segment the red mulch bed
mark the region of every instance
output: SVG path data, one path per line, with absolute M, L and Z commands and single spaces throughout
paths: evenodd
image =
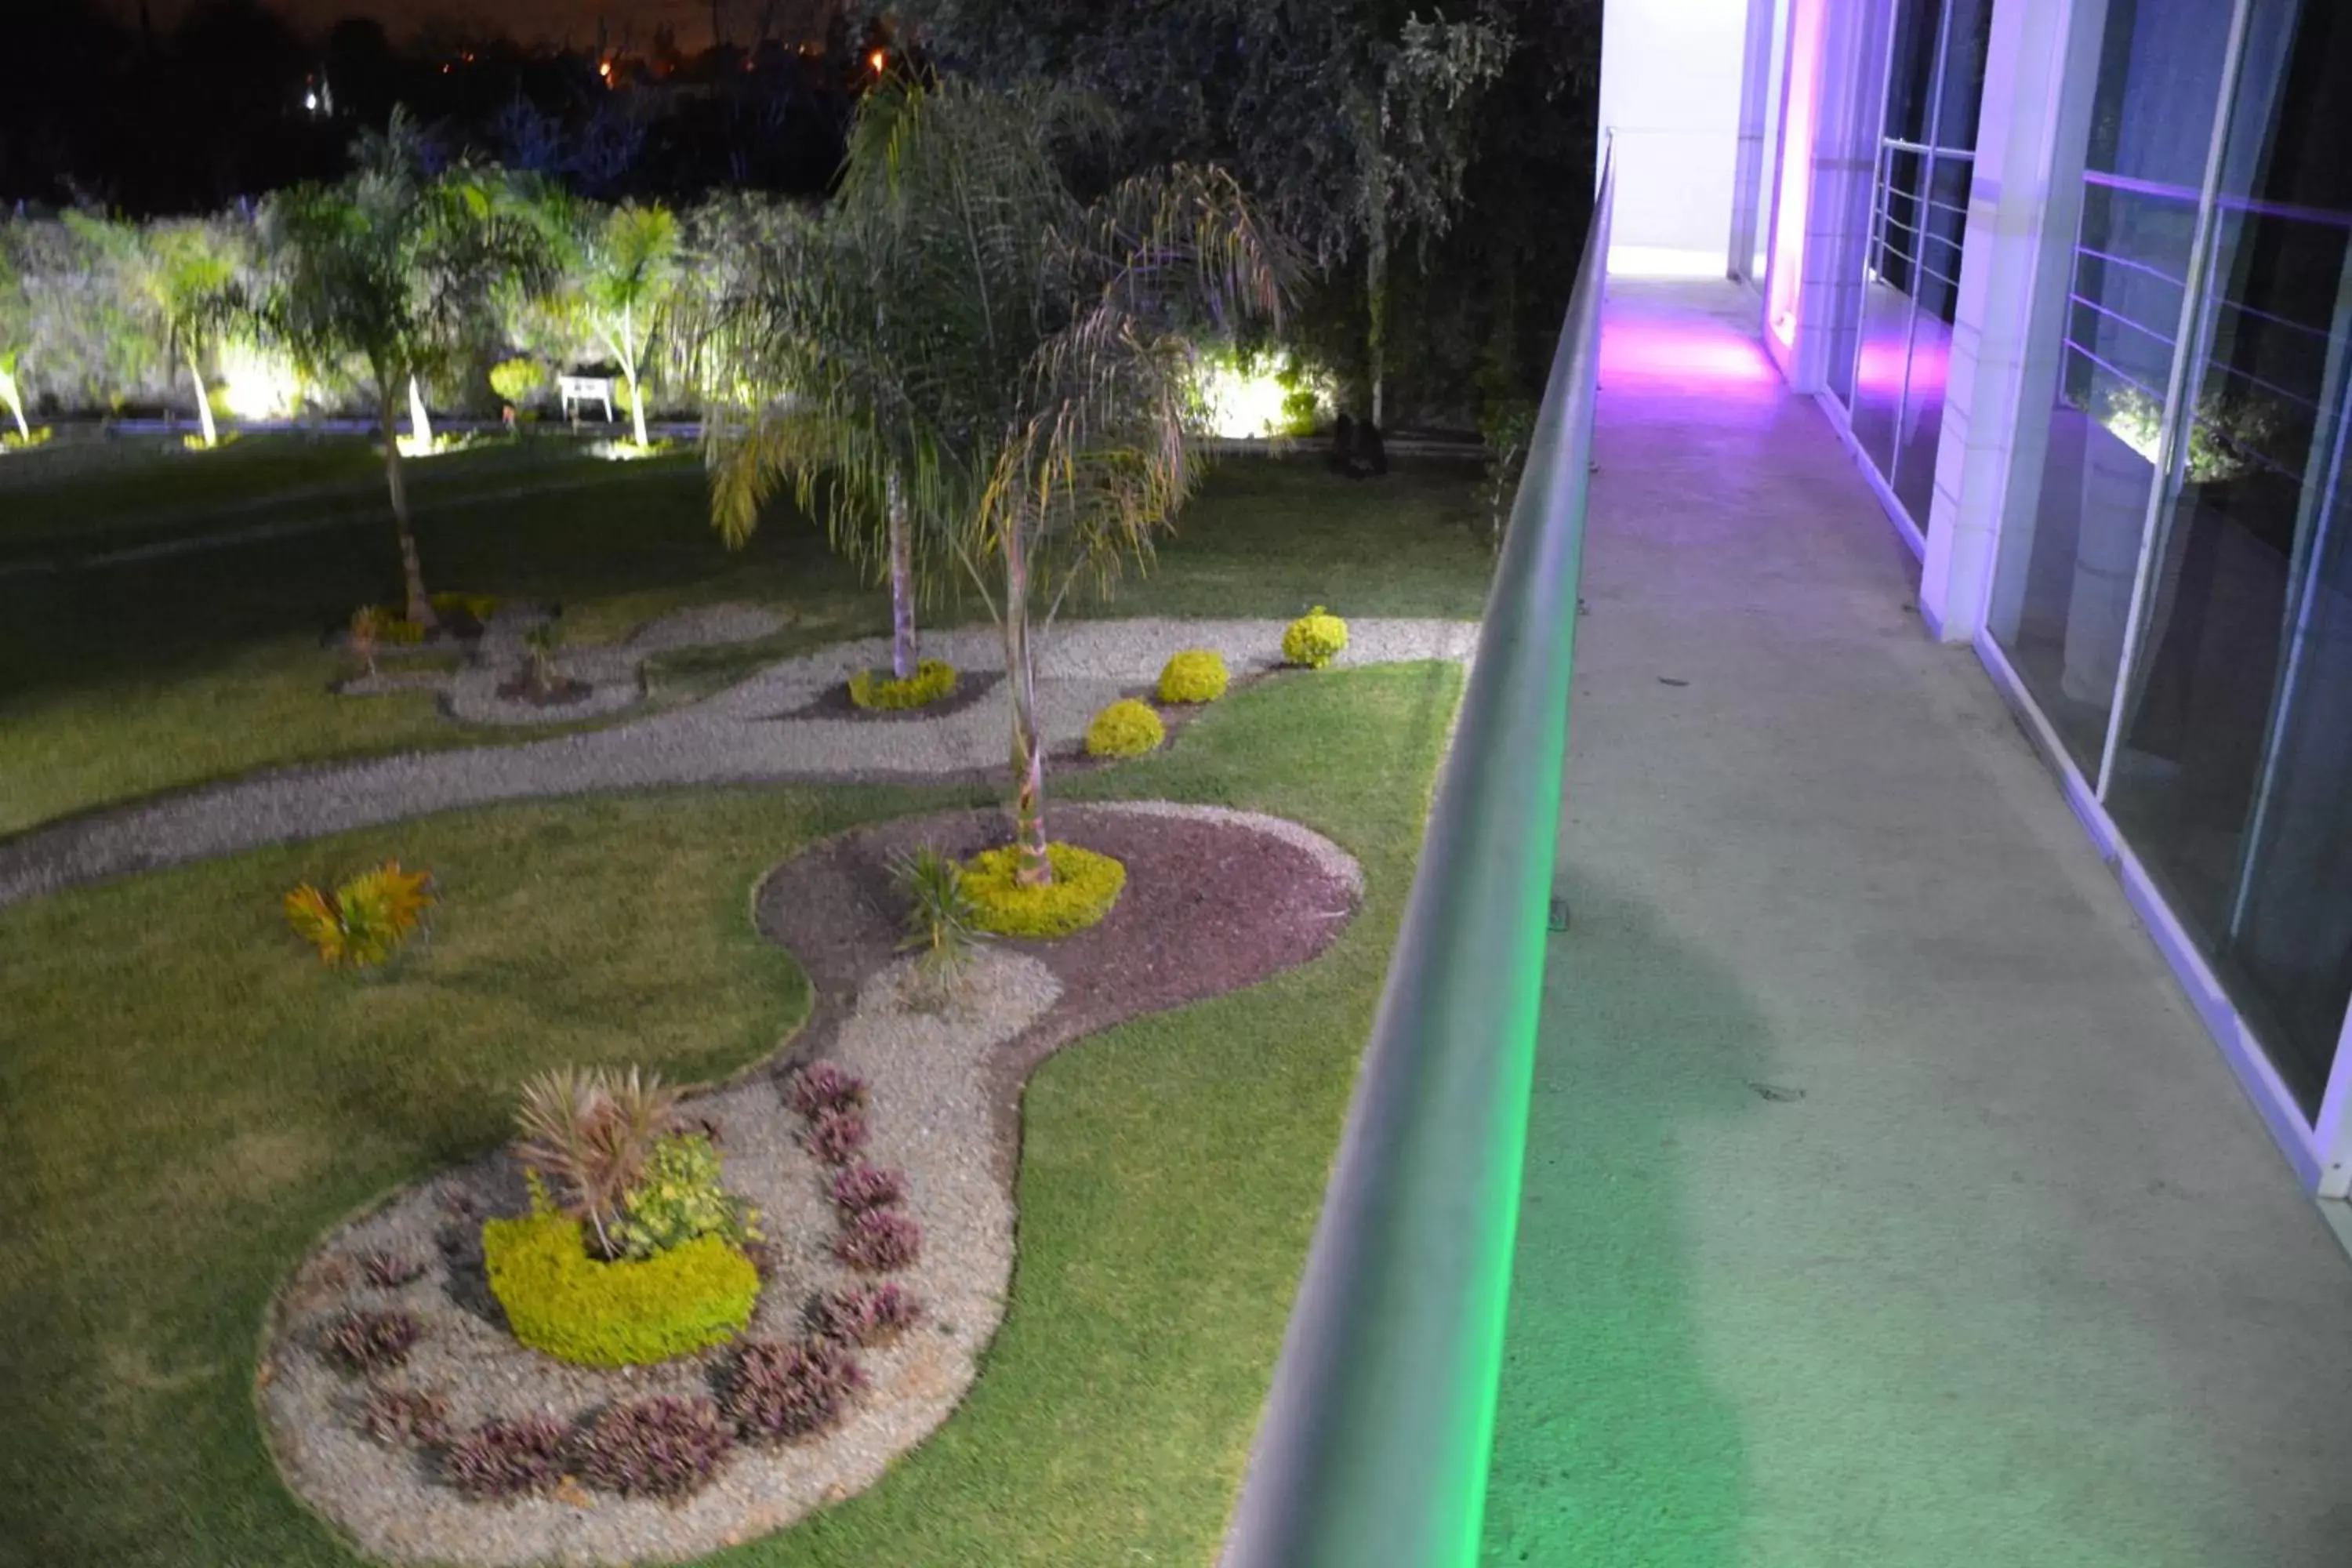
M 1246 826 L 1192 819 L 1133 815 L 1083 805 L 1050 806 L 1047 826 L 1054 837 L 1120 858 L 1129 870 L 1126 889 L 1109 917 L 1086 931 L 1052 942 L 1004 941 L 1002 947 L 1039 958 L 1062 984 L 1062 997 L 1029 1031 L 999 1047 L 992 1067 L 1001 1175 L 1011 1181 L 1018 1151 L 1017 1108 L 1021 1087 L 1036 1063 L 1062 1046 L 1124 1021 L 1244 987 L 1312 959 L 1329 944 L 1356 911 L 1351 890 L 1303 849 Z M 761 932 L 788 950 L 808 973 L 815 992 L 812 1017 L 781 1070 L 824 1056 L 861 982 L 897 957 L 903 912 L 887 868 L 894 855 L 928 845 L 960 858 L 1009 840 L 1009 822 L 1001 811 L 963 811 L 897 820 L 829 839 L 779 867 L 759 889 L 754 917 Z

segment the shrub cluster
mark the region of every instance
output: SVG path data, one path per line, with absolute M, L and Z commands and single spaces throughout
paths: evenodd
M 345 882 L 330 893 L 305 882 L 286 894 L 282 903 L 290 927 L 315 948 L 323 964 L 362 967 L 383 963 L 413 933 L 435 899 L 425 889 L 430 873 L 403 871 L 397 861 L 388 861 Z
M 922 1232 L 919 1224 L 899 1211 L 886 1208 L 863 1211 L 849 1220 L 835 1241 L 835 1257 L 860 1272 L 881 1273 L 897 1271 L 911 1266 L 919 1256 Z
M 733 1434 L 717 1405 L 709 1399 L 659 1396 L 611 1407 L 591 1421 L 578 1436 L 575 1450 L 583 1478 L 592 1485 L 624 1497 L 648 1497 L 675 1501 L 694 1494 L 716 1478 L 734 1447 Z
M 860 1163 L 837 1171 L 828 1182 L 828 1194 L 835 1206 L 845 1215 L 853 1215 L 873 1209 L 897 1206 L 904 1200 L 905 1180 L 901 1172 Z
M 1318 670 L 1328 666 L 1348 645 L 1348 629 L 1345 621 L 1318 605 L 1306 616 L 1291 623 L 1285 632 L 1281 647 L 1286 660 L 1291 664 Z
M 758 1271 L 740 1249 L 718 1236 L 704 1236 L 643 1260 L 603 1261 L 590 1257 L 579 1222 L 562 1214 L 535 1214 L 525 1218 L 485 1221 L 481 1235 L 488 1279 L 519 1342 L 566 1361 L 598 1366 L 641 1365 L 721 1343 L 740 1334 L 750 1321 L 760 1286 Z
M 1098 757 L 1124 758 L 1140 756 L 1158 749 L 1165 741 L 1165 726 L 1155 710 L 1140 700 L 1127 699 L 1112 702 L 1098 712 L 1089 725 L 1085 740 L 1087 754 Z
M 868 1089 L 863 1079 L 831 1062 L 816 1062 L 796 1070 L 787 1082 L 785 1095 L 788 1105 L 796 1114 L 812 1119 L 826 1110 L 846 1110 L 865 1108 L 868 1101 Z
M 786 1442 L 814 1435 L 836 1424 L 865 1381 L 862 1369 L 845 1347 L 826 1338 L 813 1338 L 786 1342 L 751 1342 L 742 1345 L 722 1383 L 721 1403 L 745 1440 L 762 1443 Z
M 963 880 L 974 904 L 980 927 L 992 933 L 1014 937 L 1048 938 L 1067 935 L 1098 923 L 1114 908 L 1126 882 L 1126 867 L 1116 858 L 1057 841 L 1046 847 L 1055 881 L 1040 889 L 1018 886 L 1019 848 L 1013 845 L 982 852 L 965 864 Z
M 758 1237 L 756 1211 L 744 1200 L 726 1191 L 721 1183 L 722 1159 L 707 1133 L 668 1134 L 656 1142 L 637 1181 L 624 1195 L 621 1213 L 611 1232 L 625 1257 L 642 1260 L 703 1237 L 715 1237 L 738 1247 Z
M 1173 656 L 1163 668 L 1157 685 L 1157 698 L 1161 704 L 1200 704 L 1214 701 L 1225 694 L 1230 683 L 1229 670 L 1221 654 L 1212 650 L 1184 650 Z
M 499 1500 L 541 1494 L 552 1489 L 562 1478 L 568 1434 L 563 1425 L 548 1416 L 530 1415 L 516 1418 L 493 1418 L 448 1446 L 444 1456 L 444 1474 L 457 1489 L 478 1500 Z
M 374 1373 L 403 1365 L 424 1331 L 415 1316 L 404 1310 L 352 1310 L 341 1313 L 325 1326 L 320 1345 L 327 1359 L 352 1373 Z
M 371 1284 L 382 1289 L 398 1289 L 423 1276 L 426 1267 L 424 1262 L 411 1256 L 384 1250 L 372 1250 L 361 1256 L 359 1260 L 362 1273 Z
M 862 670 L 849 678 L 848 691 L 853 704 L 861 710 L 899 711 L 923 708 L 952 695 L 958 684 L 958 671 L 951 666 L 941 660 L 920 659 L 913 676 L 898 680 L 878 670 Z
M 870 1129 L 864 1116 L 856 1111 L 843 1110 L 821 1110 L 811 1121 L 802 1136 L 803 1146 L 817 1160 L 829 1166 L 846 1166 L 856 1160 L 869 1141 Z
M 447 1441 L 447 1401 L 440 1394 L 426 1390 L 373 1385 L 360 1405 L 358 1418 L 361 1430 L 373 1440 L 390 1447 L 409 1444 L 428 1447 L 439 1447 Z
M 810 1303 L 805 1315 L 812 1331 L 820 1336 L 855 1348 L 869 1348 L 889 1342 L 921 1321 L 921 1305 L 898 1283 L 887 1282 L 877 1285 L 861 1285 L 819 1296 Z

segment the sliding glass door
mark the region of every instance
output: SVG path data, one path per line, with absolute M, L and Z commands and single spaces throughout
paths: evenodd
M 2076 181 L 2078 239 L 2037 316 L 2057 338 L 2021 438 L 1988 620 L 1994 637 L 2179 921 L 2260 1035 L 2268 1060 L 2307 1123 L 2320 1117 L 2352 991 L 2352 9 L 2330 0 L 2107 0 L 2100 22 L 2101 64 Z

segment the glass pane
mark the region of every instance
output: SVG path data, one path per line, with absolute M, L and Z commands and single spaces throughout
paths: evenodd
M 2231 0 L 2110 0 L 2080 177 L 2077 237 L 2070 267 L 2057 268 L 2035 313 L 2040 342 L 2031 360 L 2042 385 L 2028 385 L 1989 616 L 1990 629 L 2079 767 L 2096 775 L 2118 679 L 2194 230 L 2230 29 Z
M 1907 350 L 1912 302 L 1922 262 L 1927 159 L 1918 151 L 1930 132 L 1928 115 L 1937 42 L 1937 9 L 1931 0 L 1904 0 L 1895 7 L 1870 235 L 1864 258 L 1859 349 L 1849 413 L 1856 441 L 1882 474 L 1892 473 Z
M 1763 168 L 1768 171 L 1777 167 L 1784 80 L 1784 71 L 1788 26 L 1788 0 L 1773 0 L 1768 80 L 1763 123 L 1764 147 Z M 1759 281 L 1765 277 L 1770 231 L 1769 222 L 1759 221 L 1754 241 L 1749 277 Z
M 2352 317 L 2352 125 L 2339 106 L 2352 90 L 2352 19 L 2338 5 L 2257 4 L 2247 34 L 2229 133 L 2185 428 L 2158 524 L 2150 593 L 2123 711 L 2108 808 L 2208 954 L 2226 958 L 2234 994 L 2263 1025 L 2276 1065 L 2308 1112 L 2315 1111 L 2343 1017 L 2352 883 L 2340 843 L 2352 834 L 2352 780 L 2338 738 L 2352 728 L 2339 597 L 2345 585 L 2340 526 L 2347 317 Z

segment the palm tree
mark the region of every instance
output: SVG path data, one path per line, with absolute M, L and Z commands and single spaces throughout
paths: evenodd
M 245 251 L 235 230 L 202 220 L 142 225 L 127 220 L 69 211 L 64 215 L 67 225 L 113 277 L 115 297 L 131 305 L 146 340 L 161 345 L 165 354 L 184 360 L 191 377 L 203 444 L 207 449 L 218 446 L 218 435 L 202 365 L 203 352 L 217 338 L 227 319 Z
M 461 165 L 436 173 L 425 143 L 404 112 L 396 111 L 385 134 L 364 137 L 354 149 L 355 171 L 339 185 L 298 187 L 274 195 L 263 209 L 262 233 L 272 270 L 254 313 L 264 331 L 285 345 L 307 376 L 330 375 L 352 360 L 363 364 L 383 444 L 386 478 L 402 561 L 406 617 L 428 628 L 436 623 L 416 549 L 395 427 L 397 402 L 405 388 L 420 437 L 425 435 L 420 384 L 496 335 L 497 303 L 508 291 L 542 286 L 551 260 L 546 245 L 515 194 L 497 174 Z
M 723 206 L 702 216 L 703 331 L 697 351 L 698 374 L 719 416 L 711 421 L 715 518 L 730 546 L 740 546 L 756 529 L 761 505 L 780 480 L 790 480 L 803 509 L 824 517 L 835 548 L 887 575 L 892 607 L 892 675 L 902 681 L 915 674 L 920 654 L 915 627 L 918 588 L 937 568 L 940 513 L 973 501 L 942 492 L 951 476 L 942 470 L 891 339 L 903 316 L 889 306 L 897 289 L 891 215 L 869 204 L 843 203 L 816 219 L 783 209 Z
M 561 199 L 555 205 L 561 219 L 557 226 L 569 283 L 565 302 L 570 311 L 621 367 L 627 388 L 636 446 L 649 446 L 641 382 L 648 351 L 677 296 L 682 276 L 680 234 L 676 214 L 661 204 L 599 209 Z
M 16 220 L 0 219 L 0 402 L 12 415 L 20 441 L 29 444 L 31 438 L 19 377 L 23 353 L 32 335 L 32 302 L 16 253 L 16 237 L 10 232 Z
M 1127 563 L 1149 563 L 1153 540 L 1197 483 L 1195 335 L 1277 313 L 1287 261 L 1227 174 L 1214 168 L 1175 166 L 1137 176 L 1088 203 L 1069 188 L 1054 148 L 1097 120 L 1066 99 L 1034 92 L 995 93 L 892 80 L 866 98 L 853 132 L 835 214 L 873 254 L 860 256 L 874 289 L 873 353 L 887 356 L 890 416 L 877 422 L 866 395 L 886 378 L 837 372 L 790 389 L 861 433 L 866 469 L 897 479 L 915 512 L 937 520 L 936 543 L 965 571 L 1003 634 L 1011 714 L 1020 882 L 1051 883 L 1044 820 L 1044 757 L 1036 721 L 1033 634 L 1081 583 L 1108 590 Z M 714 511 L 724 529 L 739 489 L 753 492 L 793 466 L 792 417 L 757 417 L 719 444 Z

